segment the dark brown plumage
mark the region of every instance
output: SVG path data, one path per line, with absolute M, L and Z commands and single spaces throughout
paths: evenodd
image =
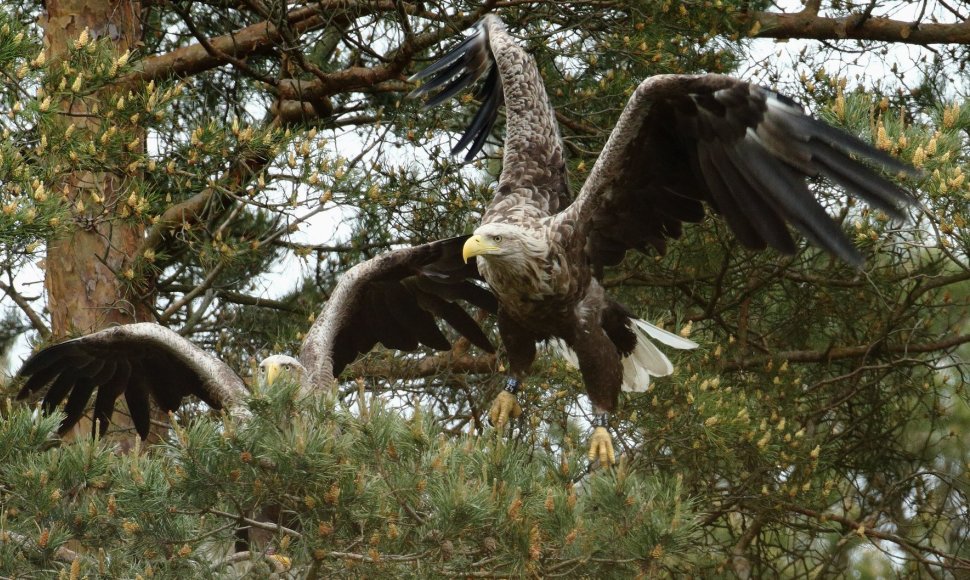
M 478 347 L 488 352 L 494 352 L 494 348 L 478 324 L 458 304 L 463 302 L 493 313 L 498 309 L 494 296 L 480 284 L 482 280 L 476 265 L 461 262 L 461 249 L 469 236 L 460 236 L 387 252 L 355 266 L 342 275 L 321 314 L 308 333 L 301 348 L 300 360 L 315 376 L 322 377 L 316 384 L 329 386 L 345 367 L 360 354 L 368 352 L 379 342 L 387 347 L 402 350 L 414 350 L 419 344 L 440 350 L 447 350 L 452 346 L 440 331 L 436 321 L 442 319 Z
M 261 365 L 261 375 L 271 381 L 283 367 L 291 367 L 303 389 L 330 389 L 346 366 L 379 343 L 392 349 L 415 350 L 421 345 L 444 351 L 452 346 L 437 325 L 440 318 L 484 351 L 495 352 L 492 344 L 472 317 L 459 304 L 466 303 L 494 313 L 497 307 L 493 295 L 474 280 L 481 280 L 475 264 L 463 264 L 459 254 L 468 235 L 388 252 L 355 266 L 341 277 L 321 315 L 315 321 L 302 345 L 299 360 L 279 355 L 270 356 Z M 150 425 L 150 400 L 164 411 L 176 411 L 190 394 L 214 408 L 245 416 L 244 402 L 249 392 L 242 380 L 226 364 L 168 328 L 148 322 L 113 327 L 47 347 L 31 356 L 17 373 L 23 383 L 18 399 L 43 392 L 43 409 L 49 412 L 66 400 L 62 432 L 76 425 L 95 392 L 94 416 L 102 432 L 107 428 L 117 397 L 124 396 L 140 437 L 147 437 Z
M 667 239 L 680 237 L 683 223 L 702 220 L 705 203 L 723 216 L 742 244 L 754 250 L 770 247 L 787 254 L 796 250 L 789 224 L 813 243 L 852 264 L 862 265 L 861 255 L 808 189 L 805 178 L 823 176 L 898 219 L 912 199 L 906 192 L 874 170 L 854 160 L 855 156 L 885 171 L 915 174 L 913 169 L 856 138 L 812 118 L 790 99 L 764 88 L 722 75 L 661 75 L 645 80 L 634 92 L 575 201 L 570 202 L 562 144 L 554 115 L 534 60 L 514 42 L 497 16 L 489 15 L 455 49 L 414 77 L 426 79 L 415 95 L 441 89 L 429 104 L 441 102 L 488 75 L 478 94 L 483 104 L 453 152 L 467 149 L 466 160 L 473 158 L 484 145 L 502 103 L 506 108 L 506 130 L 502 170 L 493 200 L 465 248 L 465 258 L 478 257 L 482 274 L 499 301 L 499 332 L 507 348 L 514 378 L 527 374 L 535 355 L 535 340 L 552 339 L 579 367 L 597 413 L 614 410 L 620 389 L 641 390 L 649 377 L 670 374 L 671 362 L 649 341 L 650 337 L 679 349 L 697 346 L 634 318 L 623 306 L 607 297 L 597 279 L 605 267 L 620 263 L 627 250 L 666 249 Z M 596 429 L 591 455 L 610 460 L 613 450 L 605 430 Z M 506 415 L 516 407 L 502 394 L 497 415 Z

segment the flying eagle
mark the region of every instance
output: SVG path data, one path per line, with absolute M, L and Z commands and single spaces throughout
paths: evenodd
M 475 319 L 460 305 L 464 302 L 494 314 L 497 306 L 493 295 L 480 285 L 480 276 L 474 263 L 465 264 L 460 257 L 467 235 L 412 247 L 393 250 L 356 265 L 343 274 L 304 340 L 298 358 L 274 354 L 259 363 L 259 381 L 270 385 L 284 376 L 298 382 L 303 393 L 316 389 L 332 389 L 341 371 L 361 354 L 369 351 L 379 342 L 388 348 L 411 351 L 423 346 L 446 351 L 452 345 L 437 323 L 440 318 L 482 350 L 494 352 L 494 347 Z M 43 409 L 49 412 L 66 399 L 62 433 L 76 425 L 96 389 L 93 417 L 102 434 L 106 430 L 117 399 L 124 395 L 136 430 L 144 440 L 150 432 L 150 400 L 165 412 L 177 410 L 188 395 L 196 396 L 214 408 L 245 417 L 245 399 L 250 394 L 242 379 L 224 362 L 168 328 L 152 323 L 135 323 L 108 328 L 50 346 L 32 355 L 22 366 L 16 380 L 25 381 L 17 397 L 21 399 L 43 392 Z
M 677 348 L 693 348 L 696 344 L 636 319 L 626 307 L 607 296 L 600 281 L 604 267 L 618 264 L 628 249 L 664 251 L 667 238 L 679 238 L 683 222 L 698 222 L 705 216 L 704 202 L 724 217 L 742 245 L 758 251 L 769 246 L 789 255 L 796 251 L 789 224 L 810 241 L 855 266 L 863 264 L 861 255 L 808 189 L 805 178 L 821 175 L 895 218 L 903 218 L 902 207 L 914 201 L 907 192 L 852 157 L 861 158 L 882 171 L 915 175 L 917 171 L 854 137 L 809 116 L 796 102 L 771 90 L 723 75 L 658 75 L 643 81 L 634 91 L 578 195 L 573 200 L 568 187 L 562 143 L 553 111 L 534 59 L 515 43 L 498 16 L 486 15 L 472 33 L 441 59 L 411 78 L 426 80 L 412 95 L 441 89 L 425 106 L 440 104 L 486 76 L 478 94 L 483 103 L 452 154 L 467 149 L 466 162 L 482 149 L 503 103 L 507 115 L 502 169 L 495 194 L 478 227 L 464 245 L 463 259 L 477 258 L 479 269 L 498 301 L 498 329 L 510 362 L 509 388 L 492 405 L 493 418 L 501 422 L 520 412 L 514 393 L 535 359 L 537 341 L 552 340 L 564 345 L 579 368 L 596 415 L 589 456 L 604 463 L 616 460 L 607 426 L 608 413 L 616 408 L 620 390 L 643 390 L 649 377 L 671 374 L 672 364 L 649 339 Z

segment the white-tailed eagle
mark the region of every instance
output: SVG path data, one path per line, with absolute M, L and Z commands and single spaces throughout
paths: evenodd
M 493 198 L 473 236 L 464 243 L 464 259 L 477 258 L 480 271 L 498 300 L 498 328 L 510 362 L 509 392 L 501 393 L 492 408 L 499 423 L 520 412 L 513 393 L 534 362 L 537 341 L 550 340 L 565 344 L 579 368 L 597 416 L 589 457 L 612 463 L 615 459 L 605 417 L 616 407 L 621 389 L 642 390 L 649 377 L 671 374 L 672 364 L 649 340 L 657 340 L 675 348 L 693 348 L 696 344 L 636 319 L 625 306 L 607 296 L 599 280 L 604 267 L 618 264 L 628 250 L 665 249 L 667 238 L 679 238 L 683 222 L 699 222 L 705 214 L 704 203 L 723 216 L 742 244 L 751 249 L 773 248 L 788 255 L 796 251 L 789 224 L 810 241 L 855 266 L 863 263 L 860 254 L 806 186 L 807 177 L 823 176 L 895 218 L 903 217 L 901 208 L 914 201 L 907 192 L 854 158 L 860 159 L 883 171 L 916 174 L 915 170 L 858 139 L 809 116 L 797 103 L 771 90 L 722 75 L 660 75 L 645 80 L 634 91 L 576 199 L 568 188 L 562 142 L 555 117 L 534 59 L 515 43 L 498 17 L 487 14 L 472 33 L 441 59 L 411 78 L 426 80 L 412 95 L 441 90 L 428 101 L 427 107 L 443 102 L 486 76 L 478 94 L 483 103 L 452 153 L 467 149 L 466 162 L 482 149 L 503 103 L 506 111 L 503 166 Z

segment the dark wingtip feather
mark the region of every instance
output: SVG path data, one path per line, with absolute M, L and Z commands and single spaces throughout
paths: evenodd
M 68 393 L 74 386 L 77 379 L 73 373 L 69 372 L 64 372 L 57 377 L 50 385 L 46 394 L 43 400 L 43 409 L 45 413 L 50 413 L 65 399 Z
M 452 344 L 438 326 L 438 316 L 477 346 L 488 352 L 494 352 L 494 347 L 473 317 L 469 316 L 457 302 L 463 301 L 493 312 L 498 308 L 494 296 L 475 281 L 481 278 L 474 263 L 466 265 L 461 258 L 462 247 L 469 236 L 462 235 L 409 248 L 394 250 L 356 266 L 356 275 L 345 275 L 331 295 L 353 297 L 334 307 L 346 313 L 339 324 L 329 330 L 333 335 L 324 336 L 320 343 L 330 348 L 333 376 L 337 377 L 361 354 L 369 352 L 378 341 L 386 347 L 409 351 L 418 349 L 419 344 L 438 350 L 450 350 Z M 342 293 L 342 284 L 352 284 L 353 293 Z M 308 348 L 304 343 L 304 355 Z
M 816 138 L 845 155 L 850 154 L 856 155 L 876 165 L 887 172 L 901 173 L 914 178 L 923 177 L 923 172 L 909 164 L 843 130 L 828 124 L 824 121 L 803 113 L 801 107 L 778 94 L 762 89 L 768 94 L 770 99 L 782 103 L 784 107 L 776 107 L 776 112 L 784 113 L 784 121 L 794 134 L 809 138 Z
M 752 169 L 752 175 L 756 176 L 765 190 L 774 192 L 774 198 L 785 216 L 811 243 L 822 248 L 857 268 L 861 268 L 864 262 L 861 255 L 839 226 L 825 211 L 808 189 L 803 177 L 790 167 L 773 161 L 768 152 L 755 143 L 743 142 L 739 148 Z
M 452 149 L 452 154 L 456 155 L 464 148 L 469 148 L 463 160 L 468 163 L 482 150 L 498 116 L 498 112 L 503 100 L 503 92 L 500 75 L 497 67 L 493 67 L 482 87 L 481 93 L 484 97 L 484 101 L 460 140 Z
M 411 76 L 408 81 L 424 80 L 423 84 L 409 93 L 408 97 L 416 97 L 442 87 L 451 90 L 453 94 L 474 83 L 485 71 L 490 64 L 487 45 L 487 36 L 480 26 L 473 34 L 465 38 L 441 58 L 421 71 Z M 456 75 L 460 75 L 465 78 L 455 80 Z
M 828 140 L 832 146 L 844 152 L 858 155 L 874 163 L 887 171 L 898 173 L 902 173 L 911 177 L 918 178 L 922 176 L 923 172 L 916 168 L 848 133 L 831 126 L 823 122 L 813 119 L 815 122 L 813 127 L 819 137 Z
M 460 73 L 463 67 L 463 61 L 456 60 L 451 62 L 441 75 L 424 83 L 409 93 L 407 98 L 415 98 L 428 93 L 437 88 L 447 84 L 450 80 L 454 84 L 453 78 Z M 427 108 L 427 103 L 422 108 Z
M 439 92 L 427 100 L 423 106 L 425 110 L 438 106 L 451 98 L 469 86 L 474 82 L 474 73 L 471 71 L 465 71 L 456 77 Z
M 412 76 L 409 80 L 427 79 L 422 85 L 412 91 L 408 96 L 415 97 L 440 89 L 438 93 L 429 98 L 422 108 L 427 109 L 441 104 L 476 82 L 488 71 L 484 85 L 476 92 L 476 97 L 482 100 L 482 105 L 459 141 L 451 150 L 453 156 L 468 148 L 464 161 L 470 162 L 483 147 L 497 116 L 502 100 L 501 78 L 493 62 L 488 43 L 488 36 L 483 20 L 472 35 L 467 37 L 436 62 Z
M 906 191 L 867 167 L 855 162 L 841 154 L 823 147 L 814 147 L 812 156 L 822 169 L 824 175 L 851 193 L 864 199 L 870 204 L 886 213 L 894 219 L 905 219 L 905 214 L 901 209 L 914 201 Z
M 407 80 L 411 82 L 425 79 L 445 69 L 464 56 L 469 46 L 479 35 L 483 33 L 481 27 L 476 27 L 471 35 L 466 37 L 456 45 L 439 60 L 410 76 Z M 411 95 L 420 94 L 429 90 L 426 83 L 411 93 Z
M 21 376 L 29 376 L 35 374 L 61 362 L 65 358 L 83 358 L 75 343 L 79 339 L 74 339 L 49 346 L 36 352 L 25 361 L 17 374 Z
M 463 336 L 468 339 L 470 343 L 476 346 L 486 352 L 493 354 L 497 351 L 494 346 L 482 330 L 478 323 L 460 307 L 451 303 L 445 302 L 442 306 L 439 314 L 449 325 Z
M 133 422 L 141 440 L 147 439 L 150 431 L 150 413 L 149 388 L 145 384 L 140 370 L 132 374 L 132 385 L 124 391 L 124 395 L 127 406 Z
M 77 424 L 83 414 L 85 408 L 95 387 L 94 383 L 87 377 L 82 376 L 78 378 L 76 383 L 71 391 L 64 409 L 66 416 L 61 425 L 59 431 L 63 434 Z

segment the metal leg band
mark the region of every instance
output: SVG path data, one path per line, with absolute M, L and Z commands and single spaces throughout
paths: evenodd
M 594 428 L 597 427 L 609 428 L 609 412 L 603 412 L 595 415 L 592 423 Z
M 508 392 L 513 395 L 516 395 L 519 390 L 520 386 L 520 381 L 513 377 L 508 377 L 504 390 Z

